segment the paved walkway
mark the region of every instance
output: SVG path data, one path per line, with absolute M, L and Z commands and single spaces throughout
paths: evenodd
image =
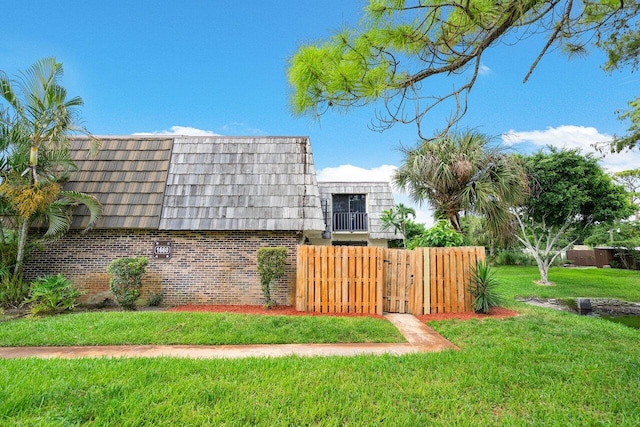
M 336 356 L 379 355 L 383 354 L 400 355 L 412 353 L 440 351 L 446 349 L 457 349 L 457 347 L 413 316 L 409 314 L 388 314 L 384 317 L 396 326 L 406 339 L 408 343 L 391 343 L 306 344 L 262 345 L 228 345 L 206 346 L 176 345 L 138 345 L 116 346 L 80 346 L 58 347 L 0 347 L 0 358 L 23 358 L 27 357 L 48 358 L 115 357 L 176 357 L 209 359 L 216 358 L 277 357 L 292 355 L 303 356 Z

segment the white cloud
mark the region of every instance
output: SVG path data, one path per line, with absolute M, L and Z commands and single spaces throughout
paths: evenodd
M 259 136 L 263 136 L 268 134 L 261 129 L 253 127 L 246 123 L 242 122 L 232 122 L 222 126 L 221 129 L 225 134 L 230 135 L 240 135 Z
M 267 134 L 259 128 L 255 128 L 243 122 L 233 122 L 221 126 L 220 129 L 223 134 L 220 134 L 213 131 L 200 129 L 186 126 L 172 126 L 167 130 L 147 132 L 137 132 L 131 135 L 174 135 L 197 136 L 212 136 L 231 135 L 254 136 L 263 136 Z
M 393 175 L 397 169 L 397 167 L 392 165 L 382 165 L 382 166 L 370 169 L 366 169 L 348 164 L 335 167 L 329 167 L 322 169 L 317 172 L 317 181 L 342 182 L 391 182 Z
M 604 169 L 611 173 L 619 172 L 625 170 L 636 169 L 640 163 L 640 150 L 636 148 L 636 149 L 626 152 L 611 154 L 606 154 L 600 161 L 600 163 Z
M 578 148 L 583 153 L 594 153 L 598 158 L 603 156 L 595 150 L 595 144 L 607 144 L 612 138 L 612 136 L 601 133 L 594 127 L 565 125 L 554 128 L 550 127 L 545 130 L 521 131 L 511 130 L 501 136 L 503 143 L 509 146 L 528 143 L 538 147 L 542 147 L 551 146 L 559 148 L 572 149 Z M 609 172 L 615 172 L 623 170 L 636 168 L 640 161 L 640 151 L 636 150 L 630 152 L 614 154 L 608 154 L 600 160 L 600 164 Z
M 137 132 L 132 135 L 175 135 L 198 136 L 219 136 L 219 134 L 213 132 L 208 130 L 203 130 L 191 127 L 183 126 L 172 126 L 169 130 L 156 131 L 150 132 Z
M 568 125 L 564 125 L 556 128 L 550 127 L 545 130 L 521 131 L 511 130 L 502 136 L 503 142 L 507 145 L 514 145 L 520 143 L 528 142 L 541 147 L 550 145 L 555 147 L 572 149 L 579 148 L 586 152 L 592 152 L 594 144 L 610 141 L 612 137 L 606 134 L 601 134 L 595 127 L 589 127 Z
M 488 75 L 492 73 L 492 70 L 487 66 L 483 64 L 482 63 L 479 67 L 478 72 L 480 75 Z
M 412 201 L 407 194 L 395 191 L 394 189 L 394 201 L 396 204 L 401 203 L 405 205 L 411 207 L 415 210 L 416 214 L 415 222 L 424 224 L 428 228 L 434 225 L 434 213 L 433 211 L 426 202 L 420 205 Z
M 317 171 L 317 180 L 325 182 L 391 182 L 393 175 L 398 168 L 393 165 L 382 165 L 378 167 L 367 169 L 347 164 L 334 167 L 328 167 Z M 416 222 L 424 224 L 429 227 L 434 224 L 433 217 L 433 212 L 425 203 L 422 207 L 410 200 L 407 194 L 400 192 L 392 186 L 395 204 L 402 203 L 413 208 L 416 212 Z

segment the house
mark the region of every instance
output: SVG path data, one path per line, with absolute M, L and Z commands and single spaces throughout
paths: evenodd
M 387 247 L 389 240 L 402 238 L 401 235 L 394 234 L 392 230 L 385 230 L 381 219 L 382 211 L 394 208 L 394 200 L 390 185 L 386 182 L 318 182 L 321 204 L 326 227 L 321 240 L 315 239 L 310 240 L 312 244 L 319 245 L 328 244 L 322 240 L 327 240 L 333 245 L 368 246 L 378 246 Z
M 365 241 L 369 244 L 382 244 L 385 234 L 380 232 L 378 214 L 382 206 L 372 183 L 360 189 L 356 184 L 328 187 L 327 194 L 337 195 L 328 207 L 342 203 L 339 194 L 360 195 L 368 217 L 367 228 L 347 231 L 335 229 L 342 217 L 333 221 L 332 239 L 326 239 L 327 225 L 315 172 L 310 143 L 307 137 L 141 136 L 101 137 L 101 148 L 95 157 L 89 156 L 87 138 L 75 138 L 70 150 L 78 168 L 64 188 L 94 195 L 103 204 L 103 218 L 91 232 L 82 233 L 81 228 L 89 222 L 87 208 L 79 207 L 74 214 L 71 231 L 62 239 L 33 254 L 25 267 L 26 278 L 61 273 L 87 293 L 84 300 L 95 302 L 110 297 L 106 267 L 114 258 L 148 256 L 149 262 L 143 284 L 143 294 L 161 292 L 166 305 L 189 304 L 261 304 L 263 300 L 256 263 L 256 252 L 261 247 L 282 246 L 288 249 L 286 278 L 278 282 L 272 290 L 273 299 L 280 304 L 293 304 L 297 245 L 307 242 L 322 244 L 343 241 Z M 357 201 L 347 203 L 355 214 Z M 394 205 L 386 194 L 383 203 Z

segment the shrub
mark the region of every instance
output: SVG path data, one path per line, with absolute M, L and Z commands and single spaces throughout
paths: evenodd
M 495 258 L 495 265 L 513 265 L 532 266 L 537 264 L 534 257 L 523 252 L 518 250 L 503 250 L 498 253 Z
M 126 310 L 136 310 L 136 300 L 140 297 L 140 289 L 142 285 L 142 277 L 145 272 L 149 260 L 145 257 L 139 257 L 137 258 L 122 258 L 113 260 L 107 267 L 107 272 L 111 275 L 110 284 L 110 288 L 120 306 Z
M 464 237 L 453 228 L 448 220 L 439 220 L 434 226 L 428 229 L 421 234 L 412 238 L 411 240 L 407 242 L 407 249 L 414 249 L 417 247 L 449 247 L 462 246 L 464 243 Z
M 264 297 L 265 297 L 265 307 L 269 309 L 276 302 L 271 299 L 270 287 L 273 281 L 277 280 L 285 276 L 287 249 L 283 247 L 273 247 L 271 248 L 260 248 L 257 253 L 258 272 L 261 279 L 261 285 Z
M 477 313 L 483 313 L 488 314 L 491 307 L 498 306 L 502 301 L 502 296 L 495 291 L 499 284 L 495 275 L 495 271 L 486 261 L 479 261 L 471 270 L 471 279 L 469 288 L 472 298 L 472 309 Z
M 148 306 L 152 307 L 156 307 L 160 305 L 163 299 L 163 293 L 161 292 L 153 292 L 155 293 L 150 293 L 148 296 Z
M 9 272 L 0 271 L 0 306 L 5 307 L 16 307 L 20 306 L 28 295 L 28 284 L 23 280 L 21 276 L 17 276 Z
M 31 283 L 29 295 L 25 302 L 27 304 L 31 304 L 29 310 L 32 315 L 47 314 L 53 314 L 73 309 L 77 304 L 77 300 L 83 293 L 78 290 L 70 281 L 61 274 L 38 278 Z

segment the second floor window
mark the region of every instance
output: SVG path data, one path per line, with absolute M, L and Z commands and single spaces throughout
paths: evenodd
M 366 195 L 361 194 L 357 195 L 351 194 L 337 194 L 332 196 L 333 218 L 333 231 L 367 231 L 368 227 L 368 222 L 366 208 Z

